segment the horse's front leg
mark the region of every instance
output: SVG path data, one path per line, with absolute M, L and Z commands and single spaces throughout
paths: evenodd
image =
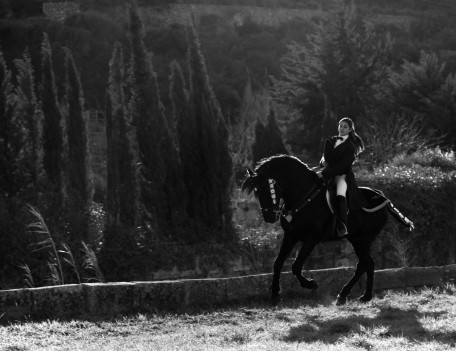
M 304 242 L 295 260 L 292 265 L 292 272 L 296 277 L 303 288 L 314 289 L 318 289 L 318 283 L 313 279 L 309 279 L 305 278 L 302 274 L 302 269 L 305 261 L 308 257 L 314 248 L 317 243 L 311 242 Z
M 293 238 L 290 233 L 285 232 L 279 252 L 275 260 L 273 268 L 273 277 L 271 287 L 271 300 L 273 305 L 275 306 L 279 304 L 281 300 L 280 293 L 280 276 L 284 263 L 297 241 Z

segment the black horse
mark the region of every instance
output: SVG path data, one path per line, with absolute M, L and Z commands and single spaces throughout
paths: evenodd
M 242 190 L 249 193 L 253 191 L 259 200 L 264 220 L 268 223 L 276 223 L 279 219 L 284 232 L 283 239 L 279 253 L 274 262 L 274 272 L 271 287 L 271 296 L 274 306 L 280 302 L 280 275 L 284 262 L 298 241 L 302 241 L 302 246 L 292 266 L 292 272 L 297 278 L 303 288 L 315 289 L 319 287 L 316 281 L 302 276 L 303 264 L 313 249 L 318 243 L 337 239 L 334 233 L 334 217 L 328 206 L 326 196 L 326 187 L 315 172 L 297 158 L 285 155 L 278 155 L 260 161 L 254 171 L 248 170 L 248 174 L 242 185 Z M 365 292 L 358 300 L 366 302 L 372 299 L 374 272 L 374 262 L 370 254 L 372 244 L 386 223 L 389 212 L 404 225 L 413 229 L 413 223 L 401 214 L 389 201 L 385 206 L 373 212 L 367 212 L 362 209 L 358 210 L 351 210 L 348 217 L 348 241 L 353 245 L 358 261 L 354 275 L 338 294 L 336 304 L 341 305 L 346 303 L 347 297 L 355 284 L 364 273 L 368 276 Z

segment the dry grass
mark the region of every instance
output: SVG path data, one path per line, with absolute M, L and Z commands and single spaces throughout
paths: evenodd
M 259 303 L 229 308 L 181 314 L 158 314 L 127 316 L 111 320 L 82 320 L 31 322 L 4 325 L 0 327 L 0 351 L 59 350 L 89 351 L 94 350 L 290 350 L 388 350 L 454 350 L 456 346 L 456 288 L 453 284 L 439 288 L 405 292 L 387 292 L 366 305 L 353 302 L 339 308 L 327 301 L 291 300 L 276 308 L 271 308 L 265 304 Z

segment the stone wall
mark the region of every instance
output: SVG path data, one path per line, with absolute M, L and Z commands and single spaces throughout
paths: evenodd
M 28 289 L 5 290 L 0 292 L 0 317 L 2 321 L 15 321 L 24 319 L 59 318 L 93 316 L 113 316 L 126 313 L 168 311 L 182 311 L 188 308 L 220 307 L 249 300 L 264 300 L 268 298 L 272 274 L 261 274 L 248 276 L 218 279 L 199 279 L 155 282 L 101 283 L 56 286 Z M 418 267 L 380 270 L 376 271 L 374 289 L 378 290 L 440 285 L 445 282 L 454 282 L 456 278 L 456 264 L 442 267 Z M 319 284 L 319 289 L 314 291 L 301 289 L 295 277 L 289 272 L 283 272 L 281 281 L 282 293 L 286 296 L 299 294 L 302 298 L 313 299 L 328 296 L 333 298 L 353 274 L 354 269 L 348 268 L 331 269 L 307 271 L 304 275 L 313 277 Z M 353 291 L 354 296 L 361 294 L 366 280 L 362 278 Z
M 312 20 L 310 19 L 321 17 L 325 12 L 319 9 L 272 8 L 235 5 L 184 4 L 171 4 L 165 7 L 143 6 L 140 12 L 142 16 L 143 21 L 146 26 L 155 25 L 159 23 L 174 24 L 172 23 L 187 24 L 193 19 L 198 23 L 203 16 L 212 15 L 216 15 L 223 18 L 235 26 L 240 25 L 249 20 L 259 24 L 276 27 L 285 22 L 296 19 Z M 60 21 L 64 20 L 67 16 L 73 13 L 79 12 L 80 6 L 78 1 L 67 1 L 65 2 L 45 2 L 43 5 L 43 11 L 46 16 Z M 392 24 L 403 29 L 408 29 L 411 20 L 410 16 L 386 15 L 372 17 L 372 21 Z M 114 13 L 123 13 L 126 9 L 108 9 Z
M 309 19 L 322 16 L 323 12 L 319 10 L 307 9 L 272 8 L 260 7 L 208 5 L 202 5 L 178 4 L 171 7 L 167 19 L 167 23 L 179 23 L 184 24 L 190 22 L 192 15 L 197 20 L 206 15 L 217 15 L 226 19 L 236 26 L 243 24 L 245 21 L 250 20 L 261 25 L 278 26 L 282 23 L 296 18 L 305 19 Z
M 319 10 L 255 7 L 235 5 L 234 6 L 222 5 L 188 4 L 172 4 L 166 7 L 162 7 L 142 6 L 141 13 L 146 24 L 150 21 L 153 23 L 160 22 L 168 24 L 178 23 L 181 24 L 188 24 L 194 18 L 198 23 L 201 16 L 212 15 L 217 15 L 226 19 L 235 25 L 239 25 L 243 23 L 248 19 L 260 24 L 272 26 L 277 26 L 286 21 L 296 18 L 310 19 L 315 16 L 321 16 L 323 12 Z M 57 20 L 62 21 L 70 14 L 79 12 L 80 6 L 79 2 L 73 1 L 68 1 L 64 2 L 43 2 L 43 13 L 48 17 Z M 123 12 L 119 10 L 113 12 Z
M 78 13 L 81 5 L 77 2 L 69 1 L 64 2 L 48 2 L 50 3 L 44 2 L 43 5 L 43 12 L 45 16 L 54 20 L 62 21 L 69 15 L 76 13 Z

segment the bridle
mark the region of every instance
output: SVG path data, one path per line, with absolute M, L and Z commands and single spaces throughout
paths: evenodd
M 272 204 L 272 208 L 265 208 L 261 207 L 261 211 L 265 214 L 266 214 L 270 212 L 274 213 L 277 222 L 282 212 L 284 205 L 284 201 L 282 197 L 280 196 L 284 193 L 280 187 L 274 179 L 270 178 L 268 180 L 269 189 L 268 187 L 270 198 L 271 196 Z
M 272 208 L 261 208 L 262 212 L 265 213 L 272 211 L 275 215 L 277 221 L 281 215 L 286 221 L 290 223 L 295 216 L 308 205 L 312 202 L 312 201 L 322 190 L 326 188 L 324 181 L 317 180 L 317 181 L 300 201 L 293 207 L 285 213 L 283 211 L 285 207 L 285 203 L 282 197 L 278 198 L 278 193 L 283 194 L 282 190 L 275 180 L 270 178 L 268 180 L 270 196 L 273 204 Z

